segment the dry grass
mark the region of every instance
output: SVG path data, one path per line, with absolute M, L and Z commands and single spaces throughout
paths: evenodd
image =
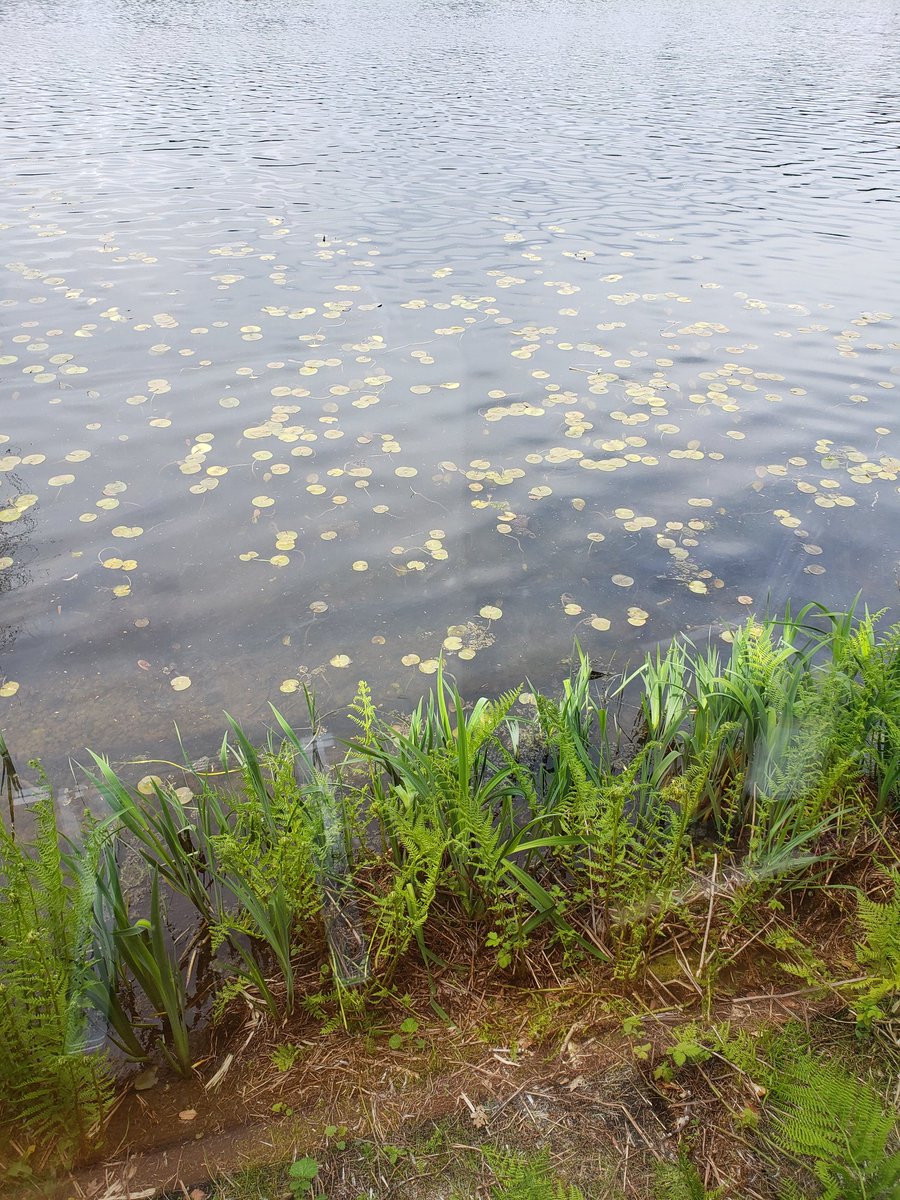
M 672 1161 L 685 1138 L 709 1188 L 726 1187 L 726 1194 L 751 1200 L 771 1200 L 778 1172 L 751 1133 L 735 1125 L 735 1114 L 765 1106 L 754 1079 L 715 1057 L 687 1067 L 671 1081 L 653 1078 L 682 1025 L 693 1019 L 733 1030 L 770 1031 L 790 1022 L 831 1023 L 837 1037 L 849 1036 L 839 1000 L 779 978 L 770 955 L 732 974 L 728 990 L 709 1007 L 690 983 L 691 972 L 672 954 L 657 965 L 682 972 L 662 979 L 649 970 L 645 985 L 624 988 L 597 966 L 557 981 L 550 966 L 537 980 L 490 982 L 474 956 L 469 975 L 438 980 L 438 996 L 452 1023 L 437 1020 L 427 1005 L 431 994 L 425 971 L 410 969 L 399 983 L 406 988 L 406 1004 L 394 1003 L 354 1034 L 341 1029 L 322 1037 L 319 1022 L 301 1018 L 282 1028 L 254 1013 L 208 1066 L 210 1074 L 230 1057 L 230 1066 L 211 1093 L 199 1083 L 173 1080 L 146 1093 L 132 1093 L 114 1116 L 109 1135 L 120 1150 L 71 1177 L 57 1194 L 84 1200 L 127 1200 L 165 1189 L 200 1200 L 199 1194 L 243 1200 L 257 1187 L 272 1200 L 285 1191 L 284 1165 L 307 1153 L 319 1159 L 324 1194 L 333 1200 L 364 1196 L 438 1200 L 462 1186 L 461 1195 L 488 1195 L 485 1148 L 504 1147 L 529 1153 L 546 1147 L 559 1177 L 582 1188 L 586 1196 L 649 1198 L 655 1163 Z M 274 1068 L 270 1054 L 286 1042 L 301 1047 L 298 1060 L 287 1072 Z M 387 1042 L 412 1011 L 420 1027 L 395 1050 Z M 848 952 L 836 925 L 829 926 L 835 958 Z M 622 1018 L 643 1013 L 640 1030 L 625 1032 Z M 338 1151 L 325 1130 L 337 1126 L 347 1147 Z M 192 1110 L 197 1116 L 186 1123 L 177 1114 Z

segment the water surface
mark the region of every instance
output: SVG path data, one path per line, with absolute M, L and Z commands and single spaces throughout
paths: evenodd
M 402 708 L 429 686 L 441 651 L 466 692 L 557 681 L 576 637 L 599 664 L 621 664 L 681 629 L 717 636 L 750 610 L 815 599 L 844 606 L 860 588 L 872 607 L 896 605 L 900 260 L 900 6 L 894 3 L 600 2 L 321 2 L 117 0 L 8 0 L 0 13 L 0 63 L 6 87 L 0 130 L 0 724 L 17 758 L 40 754 L 56 772 L 87 745 L 119 757 L 174 751 L 173 721 L 198 755 L 215 747 L 226 708 L 259 730 L 273 702 L 299 720 L 308 682 L 329 706 L 345 702 L 363 677 L 389 707 Z

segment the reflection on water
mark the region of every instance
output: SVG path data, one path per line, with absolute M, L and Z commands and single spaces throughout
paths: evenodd
M 34 557 L 34 550 L 28 539 L 37 526 L 34 515 L 31 511 L 38 498 L 32 493 L 28 493 L 22 476 L 9 465 L 12 456 L 4 455 L 0 460 L 0 465 L 3 469 L 3 503 L 11 520 L 0 522 L 0 595 L 3 599 L 3 608 L 0 612 L 0 653 L 9 652 L 14 645 L 18 629 L 15 624 L 8 624 L 1 618 L 8 609 L 7 594 L 26 586 L 33 578 L 28 566 Z M 0 696 L 16 694 L 9 682 L 0 684 Z
M 599 663 L 618 662 L 682 629 L 723 631 L 751 608 L 792 599 L 846 604 L 860 587 L 871 606 L 894 604 L 900 443 L 897 431 L 900 164 L 894 132 L 900 46 L 891 2 L 803 11 L 783 3 L 384 3 L 333 0 L 312 10 L 280 2 L 85 0 L 70 6 L 13 0 L 0 12 L 0 55 L 9 98 L 1 124 L 0 406 L 0 724 L 17 758 L 39 753 L 54 766 L 86 744 L 121 755 L 171 747 L 175 720 L 197 754 L 214 746 L 225 708 L 258 727 L 272 702 L 299 719 L 305 683 L 338 704 L 367 676 L 384 702 L 401 708 L 426 687 L 443 652 L 465 691 L 555 680 L 576 636 Z

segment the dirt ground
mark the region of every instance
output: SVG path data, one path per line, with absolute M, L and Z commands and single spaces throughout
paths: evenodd
M 321 1022 L 308 1019 L 278 1030 L 254 1014 L 232 1035 L 228 1052 L 212 1055 L 191 1082 L 162 1076 L 147 1090 L 130 1090 L 121 1098 L 109 1126 L 105 1155 L 74 1173 L 52 1191 L 63 1200 L 144 1200 L 161 1192 L 196 1200 L 217 1196 L 248 1200 L 290 1195 L 286 1166 L 306 1155 L 318 1163 L 317 1193 L 336 1200 L 376 1197 L 435 1198 L 491 1194 L 482 1188 L 490 1148 L 547 1153 L 560 1180 L 579 1186 L 587 1197 L 648 1197 L 655 1163 L 674 1161 L 680 1143 L 688 1145 L 708 1189 L 723 1188 L 722 1197 L 770 1200 L 785 1166 L 770 1161 L 735 1122 L 735 1115 L 760 1107 L 755 1080 L 714 1059 L 681 1070 L 673 1081 L 656 1079 L 654 1069 L 688 1021 L 755 1031 L 792 1021 L 834 1023 L 837 1037 L 846 1032 L 832 1000 L 784 981 L 761 983 L 758 967 L 750 979 L 731 981 L 732 997 L 707 1008 L 684 974 L 665 980 L 651 972 L 640 991 L 630 992 L 588 972 L 560 983 L 551 978 L 475 988 L 473 979 L 444 981 L 436 998 L 452 1022 L 436 1019 L 420 987 L 353 1034 L 339 1028 L 323 1035 Z

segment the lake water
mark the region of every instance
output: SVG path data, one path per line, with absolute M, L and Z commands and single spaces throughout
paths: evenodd
M 576 636 L 600 666 L 619 666 L 680 630 L 716 636 L 751 610 L 814 599 L 845 607 L 860 588 L 871 607 L 896 606 L 900 504 L 900 5 L 889 0 L 820 3 L 617 0 L 586 2 L 196 0 L 6 0 L 0 11 L 0 389 L 0 725 L 16 758 L 41 755 L 56 773 L 86 746 L 120 757 L 174 751 L 176 723 L 195 755 L 216 746 L 226 708 L 259 732 L 273 703 L 299 721 L 307 681 L 328 708 L 346 701 L 364 677 L 389 708 L 402 709 L 430 686 L 441 649 L 465 692 L 558 682 Z

